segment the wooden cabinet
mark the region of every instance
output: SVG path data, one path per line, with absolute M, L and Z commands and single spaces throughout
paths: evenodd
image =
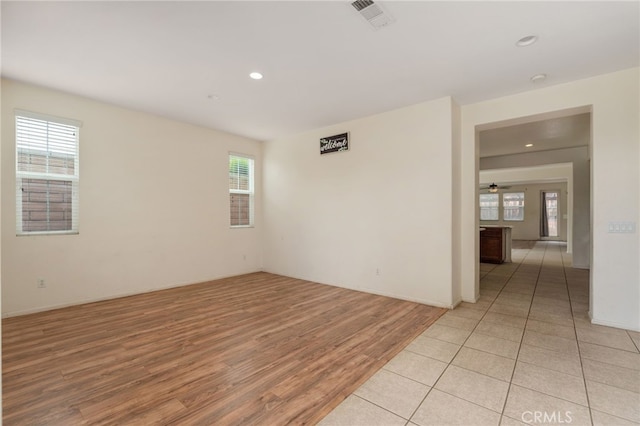
M 487 227 L 482 231 L 480 231 L 480 261 L 484 263 L 500 263 L 512 261 L 511 260 L 510 228 L 502 227 Z

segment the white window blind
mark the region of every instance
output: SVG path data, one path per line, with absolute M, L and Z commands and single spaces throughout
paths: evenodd
M 254 161 L 251 157 L 233 154 L 229 154 L 229 181 L 230 203 L 230 225 L 233 227 L 246 227 L 253 226 L 254 222 Z
M 480 221 L 495 221 L 499 220 L 499 194 L 480 194 L 479 205 L 480 203 Z
M 18 235 L 43 234 L 78 233 L 79 204 L 78 200 L 79 172 L 79 133 L 80 123 L 65 119 L 60 119 L 23 111 L 16 111 L 16 230 Z
M 513 193 L 503 193 L 503 220 L 508 221 L 524 221 L 524 206 L 525 196 L 524 192 L 517 192 Z

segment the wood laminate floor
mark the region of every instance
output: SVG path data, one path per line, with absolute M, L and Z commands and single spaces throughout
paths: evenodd
M 423 305 L 265 273 L 256 273 L 226 279 L 7 319 L 3 321 L 3 420 L 5 425 L 147 424 L 265 424 L 313 424 L 323 417 L 446 311 Z

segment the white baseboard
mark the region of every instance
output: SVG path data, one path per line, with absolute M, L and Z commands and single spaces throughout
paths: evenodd
M 633 331 L 640 332 L 640 324 L 630 324 L 620 323 L 609 321 L 597 319 L 592 317 L 591 313 L 588 314 L 591 319 L 591 324 L 606 326 L 616 328 Z

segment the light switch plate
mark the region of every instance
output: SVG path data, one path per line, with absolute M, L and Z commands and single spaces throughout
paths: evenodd
M 621 222 L 615 221 L 613 222 L 609 222 L 608 227 L 608 233 L 636 233 L 636 222 Z

